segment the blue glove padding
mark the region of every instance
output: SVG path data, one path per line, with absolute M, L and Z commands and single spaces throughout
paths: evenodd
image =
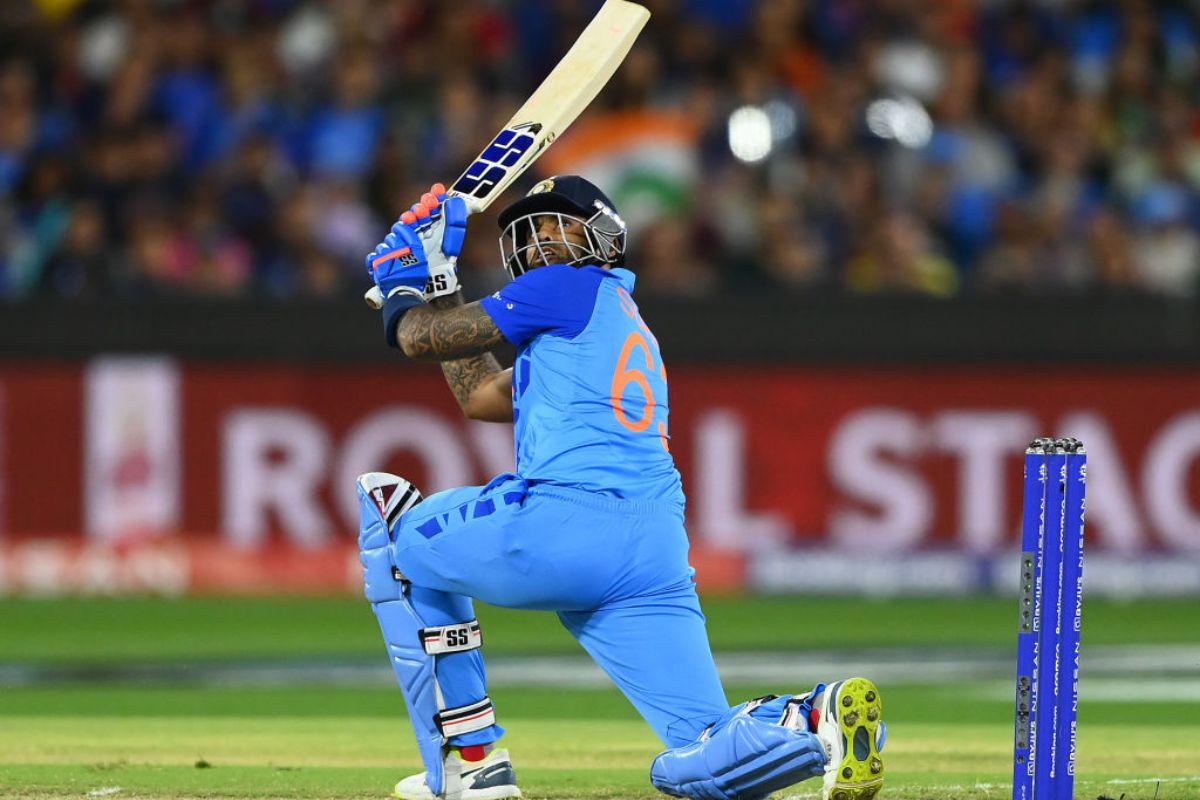
M 465 200 L 460 197 L 448 197 L 442 184 L 435 184 L 432 191 L 422 196 L 422 205 L 429 209 L 429 216 L 419 229 L 429 260 L 429 281 L 425 288 L 425 300 L 431 300 L 436 297 L 452 294 L 458 290 L 457 260 L 463 248 L 469 211 Z M 419 211 L 419 206 L 414 206 L 412 214 Z
M 438 197 L 441 202 L 439 209 L 444 210 L 445 222 L 445 229 L 442 236 L 441 249 L 444 255 L 451 257 L 458 257 L 461 253 L 465 239 L 466 229 L 469 211 L 465 200 L 459 196 L 448 197 L 444 194 Z
M 366 267 L 386 299 L 398 291 L 409 293 L 415 292 L 418 298 L 424 290 L 429 278 L 429 266 L 424 245 L 418 232 L 416 224 L 398 221 L 385 238 L 366 258 Z

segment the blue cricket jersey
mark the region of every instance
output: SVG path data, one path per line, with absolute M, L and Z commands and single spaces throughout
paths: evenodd
M 626 499 L 684 501 L 680 478 L 668 449 L 668 399 L 666 375 L 657 341 L 641 318 L 631 295 L 636 277 L 629 270 L 551 265 L 530 270 L 481 303 L 506 338 L 518 348 L 513 370 L 514 430 L 517 474 L 526 480 L 570 487 Z

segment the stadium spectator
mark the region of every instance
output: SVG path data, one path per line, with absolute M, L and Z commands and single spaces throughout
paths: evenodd
M 629 152 L 604 152 L 605 188 L 640 226 L 659 229 L 641 245 L 646 291 L 687 296 L 737 290 L 962 293 L 1142 292 L 1194 296 L 1200 250 L 1200 19 L 1190 3 L 918 2 L 914 0 L 650 0 L 655 18 L 617 77 L 580 123 L 686 119 L 691 130 L 656 134 L 660 158 L 644 158 L 646 138 L 627 135 Z M 361 290 L 360 251 L 421 187 L 454 177 L 549 69 L 586 21 L 594 4 L 549 0 L 410 2 L 215 4 L 181 0 L 155 3 L 16 3 L 0 14 L 0 298 L 38 294 L 93 298 L 122 294 L 347 297 Z M 491 291 L 499 281 L 490 216 L 478 221 L 464 263 L 471 291 Z M 440 67 L 436 52 L 457 53 L 453 69 Z

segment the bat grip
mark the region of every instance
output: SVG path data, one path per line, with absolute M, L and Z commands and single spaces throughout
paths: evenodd
M 364 299 L 367 304 L 374 309 L 378 310 L 382 308 L 384 304 L 384 298 L 382 293 L 378 286 L 373 286 L 364 294 Z

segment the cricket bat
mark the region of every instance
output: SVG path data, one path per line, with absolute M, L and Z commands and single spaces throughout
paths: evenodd
M 453 184 L 447 194 L 462 196 L 473 214 L 485 210 L 568 128 L 604 87 L 623 61 L 650 16 L 646 8 L 626 0 L 607 0 L 564 57 L 479 156 Z M 366 293 L 365 300 L 374 308 L 382 308 L 384 298 L 376 285 Z

